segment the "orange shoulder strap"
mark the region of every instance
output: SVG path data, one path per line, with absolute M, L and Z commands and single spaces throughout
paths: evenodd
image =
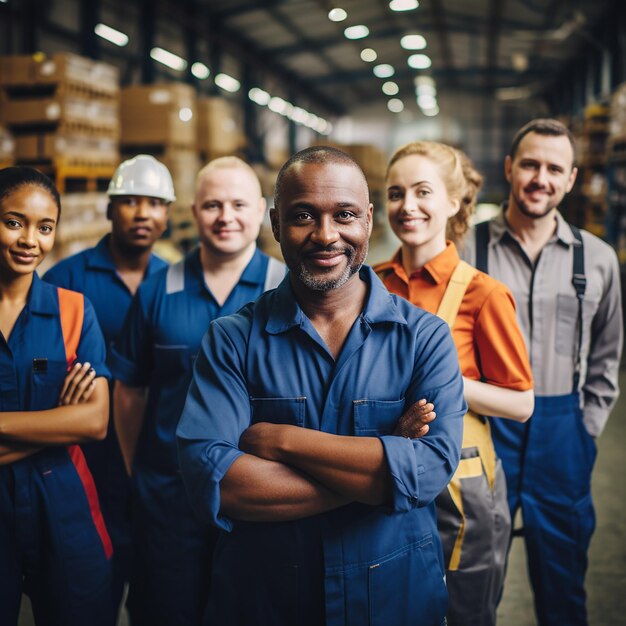
M 77 351 L 83 326 L 84 314 L 84 298 L 82 294 L 58 287 L 58 294 L 60 318 L 68 367 L 69 368 L 73 363 L 77 357 Z

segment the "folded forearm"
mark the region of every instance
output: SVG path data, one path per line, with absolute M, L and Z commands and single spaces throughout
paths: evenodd
M 331 491 L 302 473 L 281 463 L 262 459 L 247 454 L 237 458 L 233 463 L 220 483 L 221 511 L 226 516 L 245 521 L 287 521 L 308 517 L 340 507 L 347 503 L 346 499 Z
M 99 377 L 96 381 L 96 388 L 91 399 L 83 404 L 62 406 L 46 410 L 34 411 L 0 412 L 0 438 L 11 441 L 37 446 L 66 445 L 102 439 L 106 434 L 108 419 L 108 385 L 105 379 Z
M 34 454 L 40 450 L 40 447 L 30 446 L 18 443 L 6 442 L 7 441 L 0 443 L 0 466 L 9 464 L 18 461 Z
M 381 440 L 373 437 L 342 436 L 295 427 L 289 429 L 281 439 L 280 460 L 285 463 L 301 470 L 333 491 L 350 500 L 376 505 L 389 501 L 392 489 L 392 483 Z
M 534 395 L 532 390 L 524 391 L 513 390 L 470 379 L 464 377 L 464 395 L 469 408 L 477 414 L 488 416 L 502 417 L 521 422 L 525 421 L 531 416 L 534 406 Z

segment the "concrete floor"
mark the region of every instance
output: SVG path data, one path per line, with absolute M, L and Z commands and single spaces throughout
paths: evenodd
M 620 385 L 622 396 L 612 414 L 605 431 L 598 441 L 598 457 L 593 478 L 593 494 L 596 506 L 597 524 L 590 551 L 590 564 L 586 583 L 588 595 L 589 626 L 626 626 L 626 369 L 620 373 Z M 515 539 L 511 552 L 503 599 L 498 612 L 498 622 L 503 626 L 536 626 L 531 593 L 527 578 L 525 557 L 522 539 Z M 373 239 L 368 262 L 373 264 L 390 258 L 398 246 L 394 236 L 381 233 L 380 237 Z M 18 626 L 32 626 L 34 621 L 26 598 Z M 120 621 L 119 626 L 128 626 L 125 614 Z

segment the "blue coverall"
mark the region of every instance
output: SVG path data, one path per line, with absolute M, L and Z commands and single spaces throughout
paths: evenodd
M 227 300 L 220 306 L 205 284 L 199 249 L 195 249 L 180 263 L 146 280 L 139 288 L 113 352 L 112 367 L 114 378 L 130 386 L 149 388 L 143 424 L 136 450 L 133 468 L 133 547 L 134 555 L 128 606 L 133 625 L 198 626 L 209 589 L 210 566 L 217 531 L 198 519 L 191 509 L 181 480 L 175 441 L 175 432 L 191 379 L 192 365 L 210 321 L 222 315 L 233 313 L 262 293 L 270 258 L 257 250 Z
M 109 248 L 111 235 L 106 235 L 96 246 L 60 261 L 44 275 L 44 281 L 85 294 L 93 305 L 106 342 L 107 350 L 107 363 L 110 364 L 110 350 L 121 331 L 124 319 L 132 300 L 132 295 L 127 286 L 118 274 Z M 112 602 L 114 607 L 118 607 L 121 601 L 124 583 L 129 580 L 131 555 L 130 520 L 130 482 L 125 470 L 115 432 L 112 414 L 112 402 L 110 402 L 111 412 L 107 436 L 104 441 L 81 446 L 97 487 L 103 515 L 114 546 L 113 567 Z M 167 263 L 155 255 L 151 255 L 145 275 L 147 277 L 166 267 Z M 113 382 L 110 386 L 111 398 L 113 390 Z
M 37 625 L 90 626 L 110 626 L 111 543 L 99 509 L 93 481 L 78 447 L 50 446 L 29 457 L 0 467 L 0 624 L 13 625 L 17 623 L 22 590 L 30 596 Z M 51 409 L 57 406 L 68 366 L 60 320 L 57 288 L 42 281 L 35 274 L 28 299 L 7 341 L 0 333 L 0 411 L 30 411 Z M 105 345 L 91 302 L 84 300 L 84 319 L 77 354 L 79 362 L 89 361 L 99 376 L 109 376 L 105 361 Z
M 222 529 L 215 552 L 211 592 L 204 623 L 234 626 L 319 626 L 360 626 L 364 624 L 437 626 L 443 623 L 447 606 L 442 550 L 437 530 L 434 500 L 448 482 L 459 461 L 463 416 L 466 410 L 457 353 L 446 323 L 388 292 L 370 268 L 363 267 L 359 275 L 370 287 L 364 310 L 354 324 L 336 361 L 298 304 L 288 278 L 237 314 L 214 321 L 205 336 L 177 434 L 182 473 L 192 504 L 202 518 Z M 255 523 L 229 519 L 220 512 L 220 482 L 241 452 L 237 446 L 241 435 L 251 423 L 262 421 L 285 423 L 341 435 L 381 437 L 393 485 L 393 495 L 388 507 L 353 503 L 330 512 L 291 522 Z M 436 405 L 438 414 L 426 438 L 413 440 L 390 435 L 404 411 L 422 397 Z

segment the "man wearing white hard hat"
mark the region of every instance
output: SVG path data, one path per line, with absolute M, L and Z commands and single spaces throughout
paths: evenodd
M 132 471 L 133 491 L 133 560 L 128 607 L 133 626 L 199 626 L 208 595 L 212 557 L 217 531 L 197 518 L 188 501 L 181 477 L 176 448 L 175 433 L 192 377 L 193 364 L 211 320 L 233 313 L 268 289 L 277 286 L 285 275 L 285 265 L 257 250 L 256 242 L 266 209 L 258 178 L 250 166 L 237 157 L 222 157 L 212 161 L 198 173 L 193 209 L 201 244 L 182 260 L 144 282 L 137 292 L 113 351 L 111 370 L 116 380 L 114 400 L 116 427 L 127 468 Z M 146 396 L 145 411 L 141 414 L 131 408 Z
M 105 236 L 96 246 L 61 261 L 44 275 L 44 279 L 59 286 L 81 292 L 92 301 L 107 344 L 107 364 L 110 361 L 112 343 L 119 337 L 123 322 L 137 288 L 145 278 L 166 267 L 167 263 L 151 253 L 154 243 L 163 233 L 167 225 L 168 206 L 175 198 L 172 179 L 167 168 L 150 155 L 139 155 L 120 164 L 108 186 L 109 202 L 107 216 L 112 225 L 111 233 Z M 104 441 L 82 446 L 96 484 L 103 514 L 114 546 L 112 603 L 116 614 L 122 598 L 124 585 L 128 580 L 131 556 L 129 506 L 130 486 L 114 431 L 114 419 L 109 419 L 109 434 Z

